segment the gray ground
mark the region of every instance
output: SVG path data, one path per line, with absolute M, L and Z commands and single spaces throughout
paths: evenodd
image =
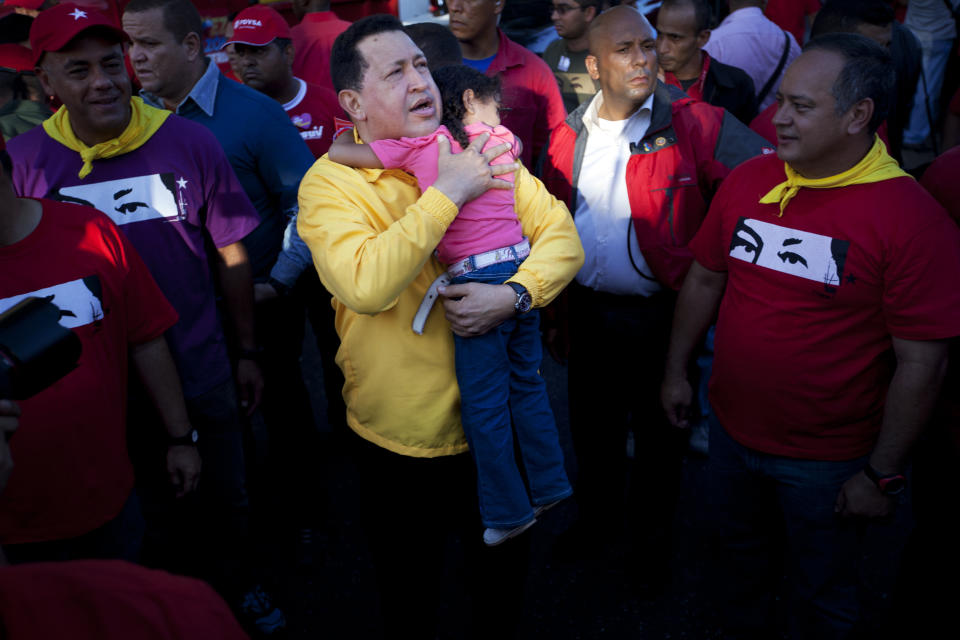
M 693 454 L 685 461 L 682 496 L 675 529 L 676 551 L 674 583 L 667 593 L 652 601 L 638 599 L 628 587 L 626 569 L 621 563 L 595 560 L 556 562 L 551 551 L 555 538 L 573 521 L 575 506 L 565 503 L 544 516 L 533 530 L 533 548 L 523 624 L 519 637 L 544 640 L 591 638 L 669 639 L 674 638 L 706 639 L 719 637 L 708 619 L 705 603 L 709 601 L 705 578 L 705 565 L 708 559 L 703 533 L 709 525 L 700 518 L 707 481 L 704 458 Z M 323 460 L 329 492 L 329 524 L 312 546 L 318 557 L 313 567 L 279 562 L 273 580 L 278 600 L 289 616 L 292 638 L 361 639 L 378 637 L 373 571 L 365 550 L 353 496 L 351 470 L 323 418 L 324 402 L 319 361 L 311 339 L 308 335 L 304 366 L 326 445 Z M 867 569 L 863 577 L 868 588 L 870 614 L 880 626 L 889 608 L 889 592 L 894 568 L 868 562 L 873 554 L 904 539 L 911 521 L 908 508 L 900 510 L 898 526 L 890 527 L 867 545 Z M 568 460 L 572 461 L 566 400 L 566 369 L 547 358 L 543 368 Z M 443 640 L 463 637 L 462 619 L 455 603 L 444 609 Z M 448 580 L 452 603 L 457 602 L 456 594 L 462 589 L 453 570 Z

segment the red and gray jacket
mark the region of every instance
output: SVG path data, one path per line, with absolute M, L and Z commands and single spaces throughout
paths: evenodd
M 631 155 L 626 173 L 632 216 L 631 225 L 648 266 L 661 284 L 679 290 L 693 257 L 687 247 L 705 217 L 710 200 L 724 178 L 740 163 L 754 156 L 774 151 L 768 143 L 725 110 L 689 98 L 678 89 L 659 83 L 655 91 L 650 124 L 644 137 L 630 144 Z M 541 180 L 555 197 L 566 202 L 571 212 L 576 213 L 578 184 L 588 133 L 582 118 L 590 103 L 584 103 L 568 116 L 564 124 L 553 131 L 547 151 L 541 158 L 540 171 Z

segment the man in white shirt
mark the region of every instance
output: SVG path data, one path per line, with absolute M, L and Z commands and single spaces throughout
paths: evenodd
M 603 541 L 608 546 L 631 523 L 629 534 L 640 592 L 652 594 L 669 579 L 669 545 L 672 518 L 686 434 L 671 428 L 656 404 L 675 294 L 691 261 L 685 247 L 706 212 L 707 201 L 734 165 L 761 152 L 764 142 L 729 113 L 705 103 L 690 100 L 677 89 L 657 82 L 656 33 L 644 17 L 631 7 L 616 7 L 596 18 L 590 30 L 590 54 L 586 59 L 587 69 L 602 90 L 589 102 L 578 107 L 552 135 L 542 169 L 544 182 L 554 195 L 568 203 L 584 248 L 585 263 L 568 289 L 569 313 L 560 315 L 569 325 L 569 391 L 572 435 L 579 469 L 577 493 L 581 521 L 570 538 L 578 544 Z M 634 433 L 634 465 L 629 503 L 624 505 L 626 429 Z M 552 340 L 553 354 L 562 354 L 566 347 Z M 548 337 L 565 334 L 548 327 Z M 622 513 L 637 523 L 622 522 Z

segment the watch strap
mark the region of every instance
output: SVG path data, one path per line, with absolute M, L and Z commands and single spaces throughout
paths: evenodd
M 168 436 L 167 441 L 168 446 L 195 446 L 199 440 L 199 436 L 198 432 L 194 427 L 184 435 L 175 437 L 173 436 Z

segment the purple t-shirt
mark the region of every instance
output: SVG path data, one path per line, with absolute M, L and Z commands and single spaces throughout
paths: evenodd
M 442 263 L 450 265 L 470 256 L 519 243 L 522 239 L 522 228 L 516 213 L 513 190 L 490 189 L 479 197 L 465 204 L 449 227 L 437 248 L 437 257 Z M 401 169 L 415 175 L 423 192 L 433 184 L 438 176 L 437 160 L 438 154 L 437 135 L 444 134 L 450 141 L 454 154 L 463 151 L 445 126 L 441 126 L 430 135 L 414 138 L 386 139 L 373 142 L 370 146 L 386 169 Z M 476 123 L 465 126 L 470 141 L 488 131 L 491 135 L 483 150 L 508 142 L 512 148 L 491 163 L 503 164 L 515 161 L 521 155 L 518 141 L 508 129 L 502 126 L 491 127 L 483 123 Z M 511 173 L 498 177 L 513 183 L 515 176 Z
M 14 163 L 13 180 L 15 190 L 20 196 L 41 197 L 93 206 L 108 215 L 124 232 L 143 259 L 161 290 L 179 314 L 179 321 L 166 334 L 187 397 L 195 397 L 230 379 L 231 373 L 224 336 L 217 314 L 213 284 L 204 243 L 205 230 L 217 248 L 238 242 L 260 222 L 217 141 L 206 127 L 171 114 L 157 131 L 141 148 L 112 158 L 94 160 L 92 172 L 83 179 L 77 177 L 82 165 L 79 153 L 49 137 L 41 125 L 10 140 L 7 147 Z

